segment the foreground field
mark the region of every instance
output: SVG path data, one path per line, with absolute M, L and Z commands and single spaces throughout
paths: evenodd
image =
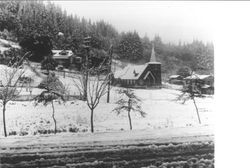
M 21 168 L 36 167 L 72 167 L 95 168 L 138 168 L 142 167 L 161 168 L 179 167 L 179 168 L 200 167 L 213 167 L 214 163 L 214 146 L 212 128 L 205 126 L 197 128 L 186 128 L 164 129 L 156 131 L 133 131 L 87 134 L 65 134 L 45 136 L 39 136 L 11 137 L 1 139 L 1 163 L 0 167 L 17 167 Z
M 136 114 L 132 113 L 132 121 L 134 130 L 157 129 L 183 127 L 195 127 L 199 125 L 195 108 L 192 101 L 187 101 L 185 104 L 175 101 L 180 92 L 176 90 L 166 89 L 157 89 L 153 90 L 145 89 L 138 89 L 134 91 L 142 101 L 142 108 L 147 114 L 145 118 L 142 118 Z M 51 105 L 45 106 L 41 104 L 34 106 L 34 102 L 23 101 L 25 102 L 11 102 L 7 105 L 6 118 L 7 130 L 10 135 L 31 135 L 53 133 L 54 124 L 51 116 L 52 114 L 52 109 Z M 57 121 L 58 132 L 90 132 L 90 112 L 85 102 L 81 101 L 69 101 L 64 104 L 54 103 L 55 107 L 55 117 Z M 122 131 L 130 129 L 126 112 L 118 116 L 112 111 L 116 105 L 114 101 L 118 100 L 119 96 L 116 92 L 117 88 L 113 88 L 111 94 L 112 98 L 110 103 L 106 103 L 106 97 L 103 97 L 99 105 L 95 110 L 94 117 L 95 132 L 118 131 Z M 199 108 L 202 123 L 201 125 L 213 125 L 213 97 L 207 97 L 205 98 L 196 100 Z M 0 132 L 3 137 L 2 115 L 0 115 Z
M 11 167 L 23 168 L 42 167 L 72 167 L 95 168 L 194 168 L 212 168 L 214 164 L 213 119 L 213 96 L 208 96 L 202 99 L 200 98 L 196 100 L 200 113 L 202 124 L 198 123 L 197 115 L 193 103 L 189 100 L 185 104 L 175 101 L 181 91 L 166 88 L 160 89 L 135 89 L 134 91 L 138 97 L 142 100 L 142 108 L 147 114 L 145 118 L 132 114 L 133 131 L 129 131 L 128 117 L 126 113 L 118 116 L 112 111 L 116 105 L 115 102 L 119 99 L 118 88 L 114 87 L 111 93 L 111 99 L 110 103 L 106 103 L 106 97 L 102 98 L 99 105 L 95 110 L 94 115 L 94 121 L 95 133 L 90 133 L 90 112 L 85 102 L 77 100 L 68 101 L 63 104 L 55 101 L 55 117 L 57 121 L 57 128 L 58 134 L 54 135 L 53 132 L 54 125 L 52 117 L 52 109 L 50 105 L 46 106 L 41 105 L 35 106 L 33 101 L 22 101 L 10 102 L 7 106 L 6 117 L 8 137 L 3 137 L 3 130 L 2 115 L 0 115 L 0 168 Z M 71 95 L 79 94 L 75 88 L 72 79 L 66 78 L 62 78 L 63 83 L 68 84 L 70 88 Z M 23 89 L 22 94 L 26 95 L 30 93 Z M 39 90 L 36 89 L 31 92 L 39 94 Z

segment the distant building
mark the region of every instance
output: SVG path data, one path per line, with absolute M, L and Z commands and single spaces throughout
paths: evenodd
M 214 86 L 214 76 L 212 75 L 204 75 L 194 74 L 190 76 L 189 76 L 183 79 L 186 81 L 184 82 L 195 81 L 195 80 L 201 82 L 202 84 L 211 85 L 209 86 Z
M 204 94 L 214 94 L 214 76 L 212 75 L 204 75 L 194 74 L 185 78 L 184 79 L 185 84 L 189 83 L 190 82 L 194 82 L 199 83 L 201 92 Z
M 183 77 L 180 75 L 171 75 L 169 78 L 169 83 L 174 84 L 182 85 L 183 83 Z
M 57 65 L 61 65 L 65 68 L 69 68 L 70 69 L 74 68 L 78 68 L 78 65 L 81 65 L 82 61 L 82 58 L 81 57 L 77 57 L 71 50 L 52 50 L 53 55 L 53 59 L 59 64 Z
M 147 63 L 143 65 L 130 65 L 124 68 L 123 70 L 115 72 L 114 75 L 114 79 L 113 84 L 118 85 L 125 87 L 161 87 L 161 63 L 156 61 L 155 52 L 153 46 L 152 50 L 150 62 Z

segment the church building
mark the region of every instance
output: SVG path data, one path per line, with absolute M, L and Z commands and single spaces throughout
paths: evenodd
M 161 87 L 161 63 L 156 61 L 155 51 L 153 46 L 151 55 L 150 62 L 147 63 L 142 65 L 129 65 L 122 70 L 114 73 L 114 79 L 113 84 L 116 85 L 124 87 L 137 88 L 157 87 Z

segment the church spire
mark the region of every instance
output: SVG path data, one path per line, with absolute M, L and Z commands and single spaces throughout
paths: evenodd
M 154 44 L 153 43 L 151 55 L 150 62 L 156 62 L 156 60 L 154 48 Z

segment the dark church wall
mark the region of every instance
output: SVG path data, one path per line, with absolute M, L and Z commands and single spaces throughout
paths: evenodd
M 148 72 L 149 71 L 152 73 L 155 78 L 155 84 L 153 85 L 157 86 L 161 86 L 161 64 L 151 64 L 149 63 L 147 67 L 143 73 L 141 75 L 139 79 L 140 80 L 144 80 L 144 78 Z

